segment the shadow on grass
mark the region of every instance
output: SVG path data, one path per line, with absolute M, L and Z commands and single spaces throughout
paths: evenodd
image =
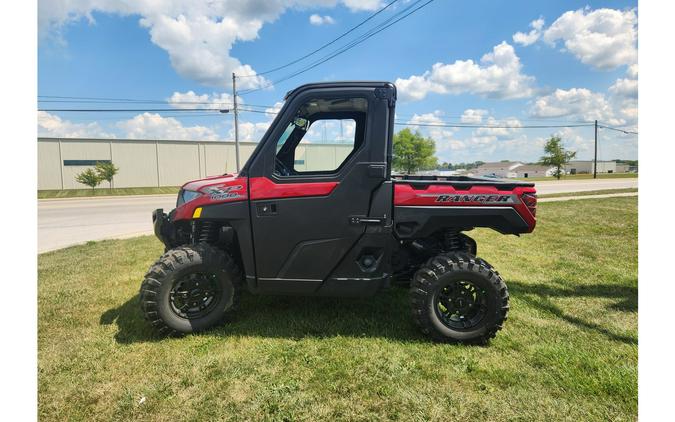
M 234 335 L 297 339 L 311 337 L 318 338 L 335 336 L 385 338 L 406 342 L 427 342 L 426 338 L 421 335 L 413 324 L 409 315 L 407 289 L 394 288 L 371 298 L 361 299 L 262 296 L 244 295 L 238 310 L 231 314 L 225 324 L 201 334 L 209 336 L 230 336 Z M 552 280 L 547 284 L 529 284 L 515 281 L 506 281 L 511 294 L 533 307 L 586 330 L 592 330 L 613 340 L 629 344 L 638 343 L 636 338 L 615 333 L 598 324 L 568 313 L 553 303 L 550 298 L 588 297 L 616 299 L 616 303 L 610 306 L 618 311 L 632 312 L 637 310 L 637 288 L 603 284 L 571 287 L 556 287 L 565 285 L 564 280 Z M 100 318 L 100 324 L 105 325 L 115 324 L 119 327 L 114 339 L 120 343 L 149 342 L 163 340 L 144 319 L 139 307 L 138 297 L 134 296 L 119 306 L 108 310 Z
M 413 324 L 408 311 L 407 289 L 394 288 L 373 297 L 362 299 L 268 296 L 243 295 L 241 303 L 237 310 L 231 314 L 225 324 L 200 334 L 208 336 L 253 336 L 297 339 L 311 337 L 316 338 L 341 336 L 356 337 L 388 338 L 404 342 L 427 342 L 426 338 L 421 335 Z M 142 315 L 138 301 L 138 296 L 134 296 L 119 306 L 108 310 L 100 318 L 100 324 L 105 325 L 115 324 L 119 327 L 114 339 L 120 343 L 149 342 L 163 340 L 162 336 L 156 334 Z
M 564 285 L 564 280 L 551 280 L 551 284 L 528 284 L 515 281 L 507 282 L 511 296 L 517 297 L 535 308 L 549 313 L 561 319 L 585 329 L 597 332 L 612 340 L 630 344 L 637 344 L 637 338 L 615 333 L 600 325 L 591 321 L 587 321 L 574 315 L 567 313 L 552 302 L 550 298 L 561 298 L 588 297 L 616 299 L 616 303 L 609 306 L 613 309 L 624 312 L 636 312 L 638 307 L 638 291 L 636 287 L 611 285 L 604 284 L 575 286 L 574 288 L 556 287 L 555 284 Z

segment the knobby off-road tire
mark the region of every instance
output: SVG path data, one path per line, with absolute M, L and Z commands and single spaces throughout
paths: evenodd
M 168 251 L 148 270 L 140 290 L 140 303 L 143 314 L 156 330 L 165 335 L 177 335 L 202 331 L 222 322 L 227 313 L 236 307 L 242 287 L 242 275 L 234 260 L 224 252 L 205 244 L 176 247 Z
M 441 254 L 427 261 L 415 274 L 411 284 L 410 295 L 413 319 L 424 334 L 439 342 L 447 342 L 485 344 L 500 330 L 507 316 L 509 295 L 506 285 L 498 273 L 492 266 L 485 261 L 467 253 L 458 252 Z

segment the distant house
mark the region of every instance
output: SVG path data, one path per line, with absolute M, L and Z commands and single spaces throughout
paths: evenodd
M 523 162 L 517 162 L 506 161 L 500 162 L 485 163 L 478 167 L 470 170 L 470 174 L 476 176 L 490 176 L 502 178 L 512 178 L 517 177 L 516 169 L 521 166 L 523 166 Z
M 523 165 L 513 169 L 516 173 L 515 177 L 522 178 L 545 177 L 552 177 L 555 171 L 555 167 L 539 165 Z
M 566 172 L 569 174 L 590 174 L 594 172 L 594 164 L 593 160 L 578 160 L 576 161 L 570 161 L 565 167 Z M 623 164 L 618 164 L 614 161 L 597 161 L 597 173 L 622 173 L 628 170 Z
M 632 167 L 625 163 L 617 163 L 616 166 L 616 173 L 628 173 L 630 169 L 630 167 Z

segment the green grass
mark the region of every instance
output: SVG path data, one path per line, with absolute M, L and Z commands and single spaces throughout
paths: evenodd
M 623 188 L 619 189 L 609 189 L 588 191 L 574 192 L 557 193 L 545 194 L 539 194 L 537 198 L 545 198 L 578 196 L 601 195 L 606 194 L 625 193 L 629 193 L 638 192 L 638 188 Z
M 138 308 L 137 293 L 144 272 L 162 252 L 162 245 L 151 236 L 128 240 L 95 242 L 38 256 L 38 347 L 39 419 L 44 420 L 413 420 L 542 420 L 637 420 L 637 199 L 631 197 L 540 204 L 536 232 L 519 238 L 485 230 L 473 232 L 480 254 L 499 270 L 511 289 L 511 310 L 504 329 L 487 347 L 432 344 L 419 334 L 409 318 L 406 289 L 394 288 L 370 299 L 292 298 L 244 296 L 240 311 L 225 325 L 203 334 L 177 338 L 159 338 L 147 327 Z
M 180 187 L 138 187 L 136 188 L 112 188 L 114 189 L 102 188 L 93 190 L 91 189 L 79 189 L 57 190 L 38 190 L 38 199 L 68 198 L 81 197 L 104 196 L 140 195 L 163 194 L 176 194 Z
M 637 178 L 639 174 L 635 173 L 601 173 L 597 174 L 597 179 L 627 178 Z M 566 175 L 562 176 L 561 180 L 574 180 L 593 179 L 593 174 L 576 174 L 574 175 Z M 553 181 L 557 180 L 553 177 L 533 177 L 531 178 L 518 178 L 515 180 L 532 181 Z

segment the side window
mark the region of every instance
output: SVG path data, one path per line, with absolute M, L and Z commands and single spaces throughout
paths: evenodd
M 314 99 L 303 104 L 298 110 L 294 119 L 288 125 L 278 140 L 276 148 L 275 175 L 286 176 L 306 174 L 328 174 L 336 172 L 363 143 L 365 128 L 365 119 L 367 108 L 367 101 L 363 98 L 339 98 L 334 99 Z

